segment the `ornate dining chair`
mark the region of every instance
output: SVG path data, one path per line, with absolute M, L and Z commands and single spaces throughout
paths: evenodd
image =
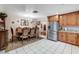
M 16 30 L 16 36 L 18 40 L 20 40 L 20 36 L 21 36 L 23 32 L 21 27 L 17 27 Z
M 29 35 L 28 36 L 29 30 L 29 28 L 25 27 L 24 29 L 23 27 L 23 32 L 21 36 L 20 37 L 22 40 L 27 39 Z
M 11 28 L 11 33 L 12 35 L 11 40 L 13 43 L 13 38 L 14 34 L 12 26 Z
M 39 29 L 36 25 L 35 27 L 35 37 L 38 38 L 39 38 Z
M 30 33 L 30 38 L 35 37 L 35 28 L 33 28 L 35 27 L 31 28 Z

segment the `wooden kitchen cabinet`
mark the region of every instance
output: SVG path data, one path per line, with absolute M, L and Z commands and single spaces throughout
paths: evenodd
M 65 14 L 60 16 L 59 17 L 59 21 L 60 25 L 64 27 L 64 26 L 68 26 L 67 23 L 67 14 Z
M 71 14 L 67 14 L 67 26 L 71 26 L 71 21 L 72 23 L 71 18 L 72 17 Z
M 60 26 L 64 26 L 64 22 L 63 17 L 61 14 L 59 17 L 59 22 Z
M 71 13 L 63 14 L 59 16 L 59 21 L 61 26 L 77 26 L 77 21 L 79 26 L 79 12 L 73 12 Z
M 60 41 L 72 44 L 77 45 L 79 45 L 79 34 L 75 33 L 67 32 L 59 32 L 59 41 Z
M 77 26 L 79 26 L 79 12 L 77 12 Z
M 67 15 L 65 15 L 67 14 L 63 15 L 62 19 L 63 17 L 63 26 L 67 26 Z
M 48 16 L 48 22 L 50 23 L 56 21 L 60 20 L 59 19 L 59 16 L 58 15 L 54 15 L 52 16 Z
M 48 22 L 50 23 L 54 21 L 53 19 L 55 18 L 51 16 L 48 17 Z
M 77 45 L 79 45 L 79 34 L 77 34 Z
M 67 42 L 73 44 L 77 44 L 77 34 L 75 33 L 69 33 L 68 31 L 67 36 Z
M 59 41 L 67 42 L 66 41 L 66 32 L 59 32 Z
M 77 18 L 77 13 L 70 13 L 68 14 L 67 15 L 67 25 L 70 26 L 76 26 Z

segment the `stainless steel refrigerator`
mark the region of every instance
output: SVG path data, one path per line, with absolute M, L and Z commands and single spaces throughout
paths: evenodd
M 58 35 L 59 27 L 59 23 L 57 22 L 53 22 L 49 24 L 48 29 L 48 39 L 53 41 L 57 41 L 58 39 Z

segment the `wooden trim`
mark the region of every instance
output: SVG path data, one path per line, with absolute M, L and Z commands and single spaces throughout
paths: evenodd
M 62 15 L 66 15 L 67 14 L 79 12 L 79 11 L 72 11 L 74 12 L 69 12 L 61 14 L 57 14 L 60 15 L 61 16 Z M 56 14 L 54 15 L 47 16 L 47 17 L 56 16 Z

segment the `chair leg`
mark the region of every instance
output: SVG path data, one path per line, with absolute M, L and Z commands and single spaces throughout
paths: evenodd
M 24 44 L 23 41 L 24 38 L 22 38 L 22 44 Z
M 12 40 L 11 40 L 13 43 L 13 34 L 12 36 Z

